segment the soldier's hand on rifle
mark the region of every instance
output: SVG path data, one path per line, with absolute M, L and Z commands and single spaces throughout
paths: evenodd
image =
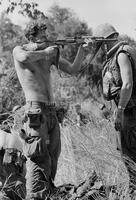
M 50 55 L 55 56 L 58 51 L 58 46 L 56 45 L 48 47 L 44 50 L 47 54 L 48 55 Z
M 84 41 L 83 47 L 86 47 L 91 48 L 93 43 L 92 39 L 90 38 L 85 38 Z

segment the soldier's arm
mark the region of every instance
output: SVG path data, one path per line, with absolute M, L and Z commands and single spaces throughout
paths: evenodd
M 57 51 L 53 48 L 43 50 L 35 51 L 27 51 L 22 48 L 24 47 L 18 46 L 14 48 L 13 51 L 13 55 L 14 59 L 18 61 L 18 62 L 25 63 L 29 63 L 37 61 L 43 59 L 47 58 L 48 60 L 48 58 L 52 53 L 52 57 L 56 52 Z
M 130 99 L 132 93 L 133 83 L 133 79 L 132 68 L 131 63 L 127 55 L 123 53 L 120 53 L 118 57 L 118 63 L 120 67 L 121 76 L 122 80 L 122 84 L 120 96 L 119 105 L 120 106 L 123 108 L 125 108 L 126 107 L 128 102 Z
M 31 43 L 25 44 L 23 45 L 23 49 L 27 51 L 32 51 L 45 50 L 43 49 L 47 48 L 47 43 L 43 42 L 44 43 Z
M 73 63 L 68 62 L 67 60 L 61 57 L 60 56 L 59 63 L 59 69 L 60 69 L 65 72 L 72 75 L 77 75 L 78 72 L 81 67 L 82 62 L 84 58 L 84 47 L 83 49 L 82 44 L 79 48 L 76 56 Z

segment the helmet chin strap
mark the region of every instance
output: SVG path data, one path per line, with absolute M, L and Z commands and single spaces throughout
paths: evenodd
M 91 63 L 93 63 L 95 59 L 99 53 L 101 46 L 102 48 L 103 43 L 101 42 L 97 47 L 95 50 L 95 54 L 94 52 L 93 57 L 91 54 L 88 64 Z
M 108 57 L 108 47 L 107 43 L 103 43 L 105 42 L 101 43 L 101 44 L 97 50 L 96 51 L 96 52 L 92 58 L 90 63 L 94 63 L 93 62 L 96 58 L 99 53 L 100 50 L 103 46 L 103 50 L 101 51 L 104 51 L 104 55 L 103 56 L 105 61 L 107 61 Z
M 107 56 L 108 48 L 106 43 L 104 43 L 104 50 L 105 58 L 106 62 L 108 58 Z

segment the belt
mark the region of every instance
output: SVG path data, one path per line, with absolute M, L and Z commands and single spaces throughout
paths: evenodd
M 32 101 L 27 101 L 26 104 L 31 105 L 37 105 L 47 107 L 56 107 L 56 103 L 54 102 L 46 102 Z
M 28 101 L 27 100 L 26 105 L 36 107 L 40 106 L 38 107 L 44 108 L 51 109 L 56 107 L 56 104 L 53 102 L 46 102 L 32 101 Z

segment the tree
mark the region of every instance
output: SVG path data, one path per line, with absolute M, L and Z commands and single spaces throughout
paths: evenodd
M 18 101 L 18 104 L 24 102 L 24 97 L 19 83 L 15 72 L 13 60 L 12 55 L 12 50 L 16 45 L 25 43 L 26 42 L 24 37 L 22 33 L 23 32 L 21 27 L 14 25 L 8 17 L 8 14 L 4 12 L 1 16 L 0 20 L 1 24 L 0 30 L 0 34 L 1 42 L 0 40 L 1 52 L 1 62 L 2 60 L 1 68 L 2 68 L 5 75 L 2 75 L 1 80 L 1 88 L 0 90 L 3 96 L 2 100 L 2 104 L 3 108 L 2 112 L 4 112 L 8 110 L 12 110 L 12 108 Z M 79 20 L 77 16 L 71 10 L 66 8 L 62 8 L 55 4 L 56 5 L 52 6 L 49 12 L 48 19 L 46 18 L 47 25 L 50 38 L 56 39 L 57 37 L 62 36 L 73 36 L 71 37 L 78 35 L 91 35 L 91 29 L 89 29 L 86 23 Z M 62 56 L 69 60 L 69 61 L 73 61 L 74 58 L 77 51 L 77 45 L 69 45 L 62 49 L 61 50 Z M 73 86 L 77 90 L 78 90 L 78 83 L 77 85 L 75 80 L 74 82 L 73 80 Z M 63 84 L 67 87 L 71 87 L 71 84 Z M 16 3 L 14 6 L 17 7 Z M 83 84 L 79 84 L 80 85 L 85 85 Z M 14 12 L 14 8 L 13 11 L 11 12 Z
M 8 5 L 6 9 L 6 12 L 9 13 L 13 13 L 16 8 L 18 8 L 18 12 L 23 15 L 26 16 L 27 16 L 32 19 L 42 18 L 44 19 L 46 18 L 45 14 L 41 11 L 40 11 L 38 7 L 38 3 L 33 2 L 27 3 L 29 2 L 25 2 L 25 0 L 7 0 Z M 4 1 L 6 0 L 0 0 L 0 5 L 2 6 Z
M 14 67 L 13 59 L 12 54 L 12 50 L 16 45 L 24 43 L 25 39 L 23 36 L 21 27 L 13 24 L 9 18 L 8 17 L 7 13 L 3 12 L 0 18 L 0 25 L 1 23 L 0 30 L 0 48 L 1 46 L 0 53 L 0 86 L 1 84 L 0 91 L 0 112 L 6 112 L 13 109 L 11 108 L 18 103 L 22 102 L 23 97 L 22 94 L 21 87 L 19 84 Z
M 12 51 L 12 50 L 15 46 L 16 45 L 22 43 L 24 41 L 24 37 L 22 33 L 22 28 L 20 26 L 14 25 L 8 17 L 7 13 L 3 12 L 0 18 L 0 25 L 1 23 L 0 30 L 0 46 L 2 49 L 0 50 L 4 52 L 8 51 Z
M 79 35 L 91 35 L 92 33 L 91 29 L 89 29 L 87 24 L 84 22 L 79 20 L 75 13 L 70 9 L 61 7 L 59 5 L 55 4 L 49 9 L 48 21 L 47 19 L 50 28 L 49 33 L 50 31 L 51 36 L 55 38 L 60 37 L 65 37 L 63 36 L 69 37 L 73 37 Z M 69 45 L 64 48 L 62 54 L 64 57 L 70 61 L 74 61 L 73 60 L 77 51 L 77 47 L 79 46 L 73 45 Z

